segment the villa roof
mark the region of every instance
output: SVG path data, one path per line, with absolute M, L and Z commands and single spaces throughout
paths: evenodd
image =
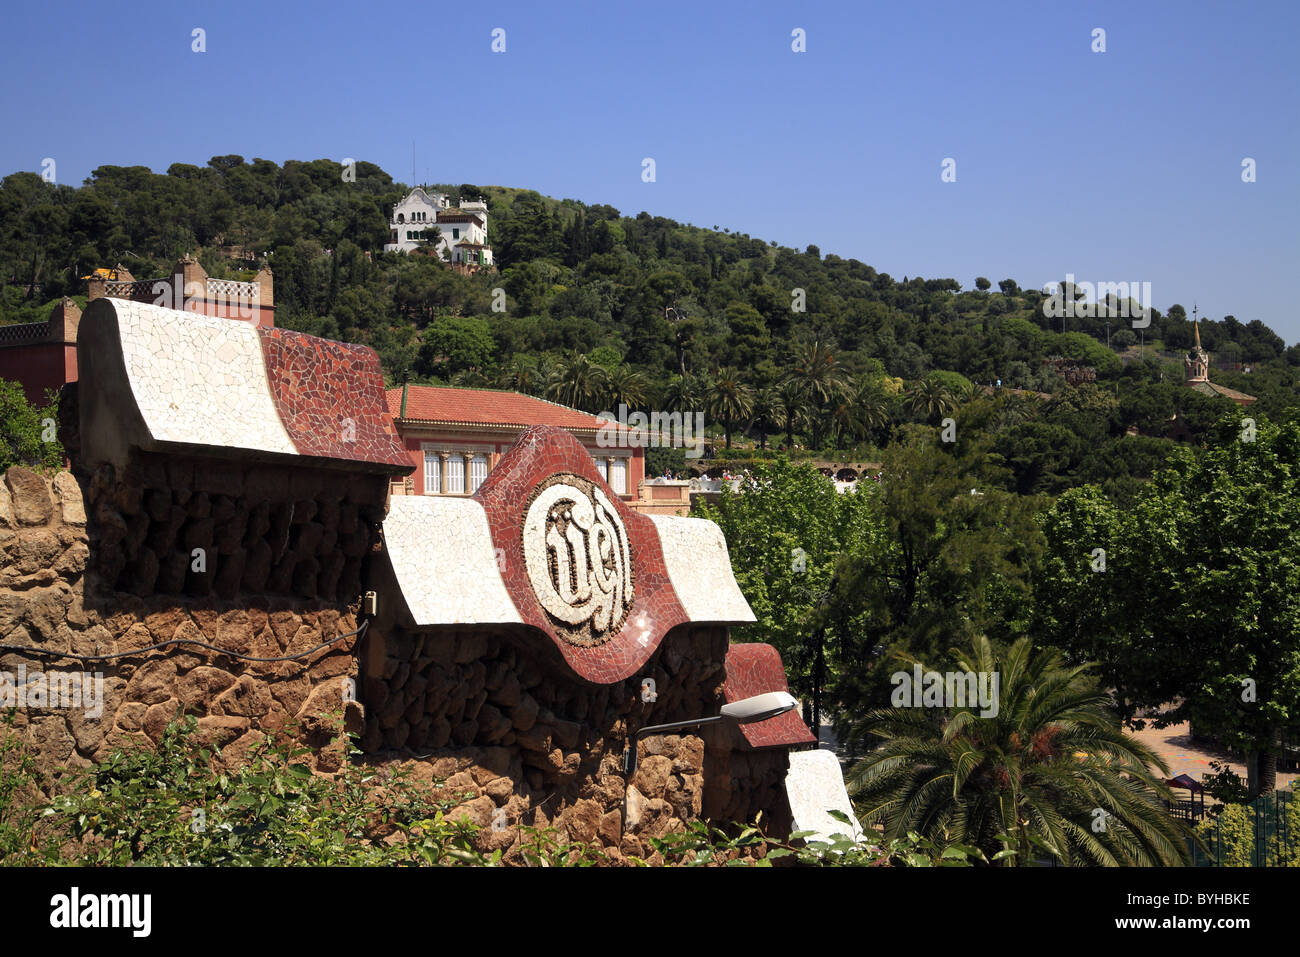
M 402 416 L 402 387 L 386 390 L 388 408 L 393 417 L 402 421 L 434 423 L 448 425 L 509 426 L 553 425 L 562 428 L 594 431 L 610 424 L 593 415 L 565 406 L 516 392 L 495 390 L 411 385 L 407 387 L 406 411 Z
M 1205 380 L 1199 380 L 1187 383 L 1190 388 L 1205 395 L 1225 397 L 1235 402 L 1249 404 L 1256 401 L 1257 397 Z

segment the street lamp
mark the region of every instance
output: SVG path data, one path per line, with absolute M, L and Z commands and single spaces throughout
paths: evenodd
M 624 774 L 629 779 L 635 774 L 637 767 L 638 744 L 641 737 L 673 730 L 725 722 L 738 725 L 758 722 L 793 710 L 798 702 L 787 692 L 770 692 L 723 705 L 719 715 L 644 727 L 637 731 L 628 743 L 624 758 Z

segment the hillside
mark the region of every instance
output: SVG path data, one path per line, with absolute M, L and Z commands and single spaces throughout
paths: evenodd
M 985 384 L 1050 393 L 1046 403 L 998 395 L 990 439 L 1012 468 L 1018 491 L 1054 491 L 1079 481 L 1140 476 L 1163 457 L 1162 435 L 1195 440 L 1232 405 L 1182 388 L 1181 356 L 1192 344 L 1192 325 L 1181 306 L 1153 315 L 1139 355 L 1126 319 L 1102 320 L 1044 318 L 1042 291 L 1022 289 L 1015 279 L 894 278 L 856 260 L 781 247 L 744 234 L 687 226 L 665 218 L 503 187 L 434 186 L 454 199 L 485 197 L 499 274 L 459 275 L 429 255 L 382 254 L 389 209 L 408 189 L 372 163 L 358 162 L 353 183 L 332 160 L 275 163 L 225 155 L 201 167 L 177 163 L 160 175 L 142 167 L 99 167 L 83 187 L 53 186 L 31 173 L 12 174 L 0 183 L 0 323 L 41 320 L 57 297 L 83 295 L 90 270 L 120 262 L 139 278 L 163 275 L 178 256 L 194 252 L 214 278 L 250 278 L 257 259 L 273 266 L 279 325 L 371 345 L 380 353 L 388 380 L 516 387 L 595 411 L 616 406 L 703 409 L 729 440 L 845 449 L 881 447 L 907 423 L 934 423 Z M 1300 346 L 1289 347 L 1261 322 L 1201 321 L 1201 340 L 1212 355 L 1252 367 L 1250 373 L 1214 368 L 1213 381 L 1260 397 L 1251 413 L 1280 418 L 1299 405 Z M 1061 375 L 1094 369 L 1095 383 L 1071 389 Z M 1121 447 L 1127 427 L 1135 425 L 1150 438 Z

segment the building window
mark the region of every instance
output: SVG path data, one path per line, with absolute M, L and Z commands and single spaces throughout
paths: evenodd
M 459 228 L 453 228 L 453 239 L 459 239 Z
M 627 459 L 619 457 L 614 459 L 610 464 L 610 474 L 609 483 L 614 492 L 618 494 L 627 494 Z
M 453 454 L 448 463 L 448 480 L 446 492 L 450 494 L 464 494 L 465 488 L 464 457 Z
M 397 216 L 396 220 L 398 224 L 404 224 L 404 215 L 400 213 Z
M 435 451 L 428 450 L 424 451 L 424 494 L 441 494 L 441 458 Z
M 601 479 L 607 482 L 609 481 L 608 466 L 606 459 L 602 458 L 596 458 L 596 467 Z
M 481 455 L 475 455 L 471 461 L 471 482 L 470 491 L 473 492 L 477 491 L 487 477 L 488 467 L 487 455 L 479 454 Z

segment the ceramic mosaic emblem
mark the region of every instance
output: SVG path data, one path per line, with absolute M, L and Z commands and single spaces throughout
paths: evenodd
M 590 647 L 602 644 L 620 631 L 634 600 L 633 567 L 627 529 L 616 507 L 598 485 L 574 473 L 561 473 L 542 482 L 534 492 L 523 519 L 522 544 L 525 565 L 533 593 L 563 639 L 575 645 Z
M 548 635 L 568 667 L 579 676 L 596 684 L 609 684 L 634 675 L 655 652 L 667 631 L 691 619 L 677 598 L 654 522 L 632 511 L 602 479 L 588 450 L 568 431 L 548 426 L 531 426 L 496 465 L 472 498 L 485 512 L 494 548 L 502 549 L 506 567 L 491 572 L 502 581 L 522 621 Z

